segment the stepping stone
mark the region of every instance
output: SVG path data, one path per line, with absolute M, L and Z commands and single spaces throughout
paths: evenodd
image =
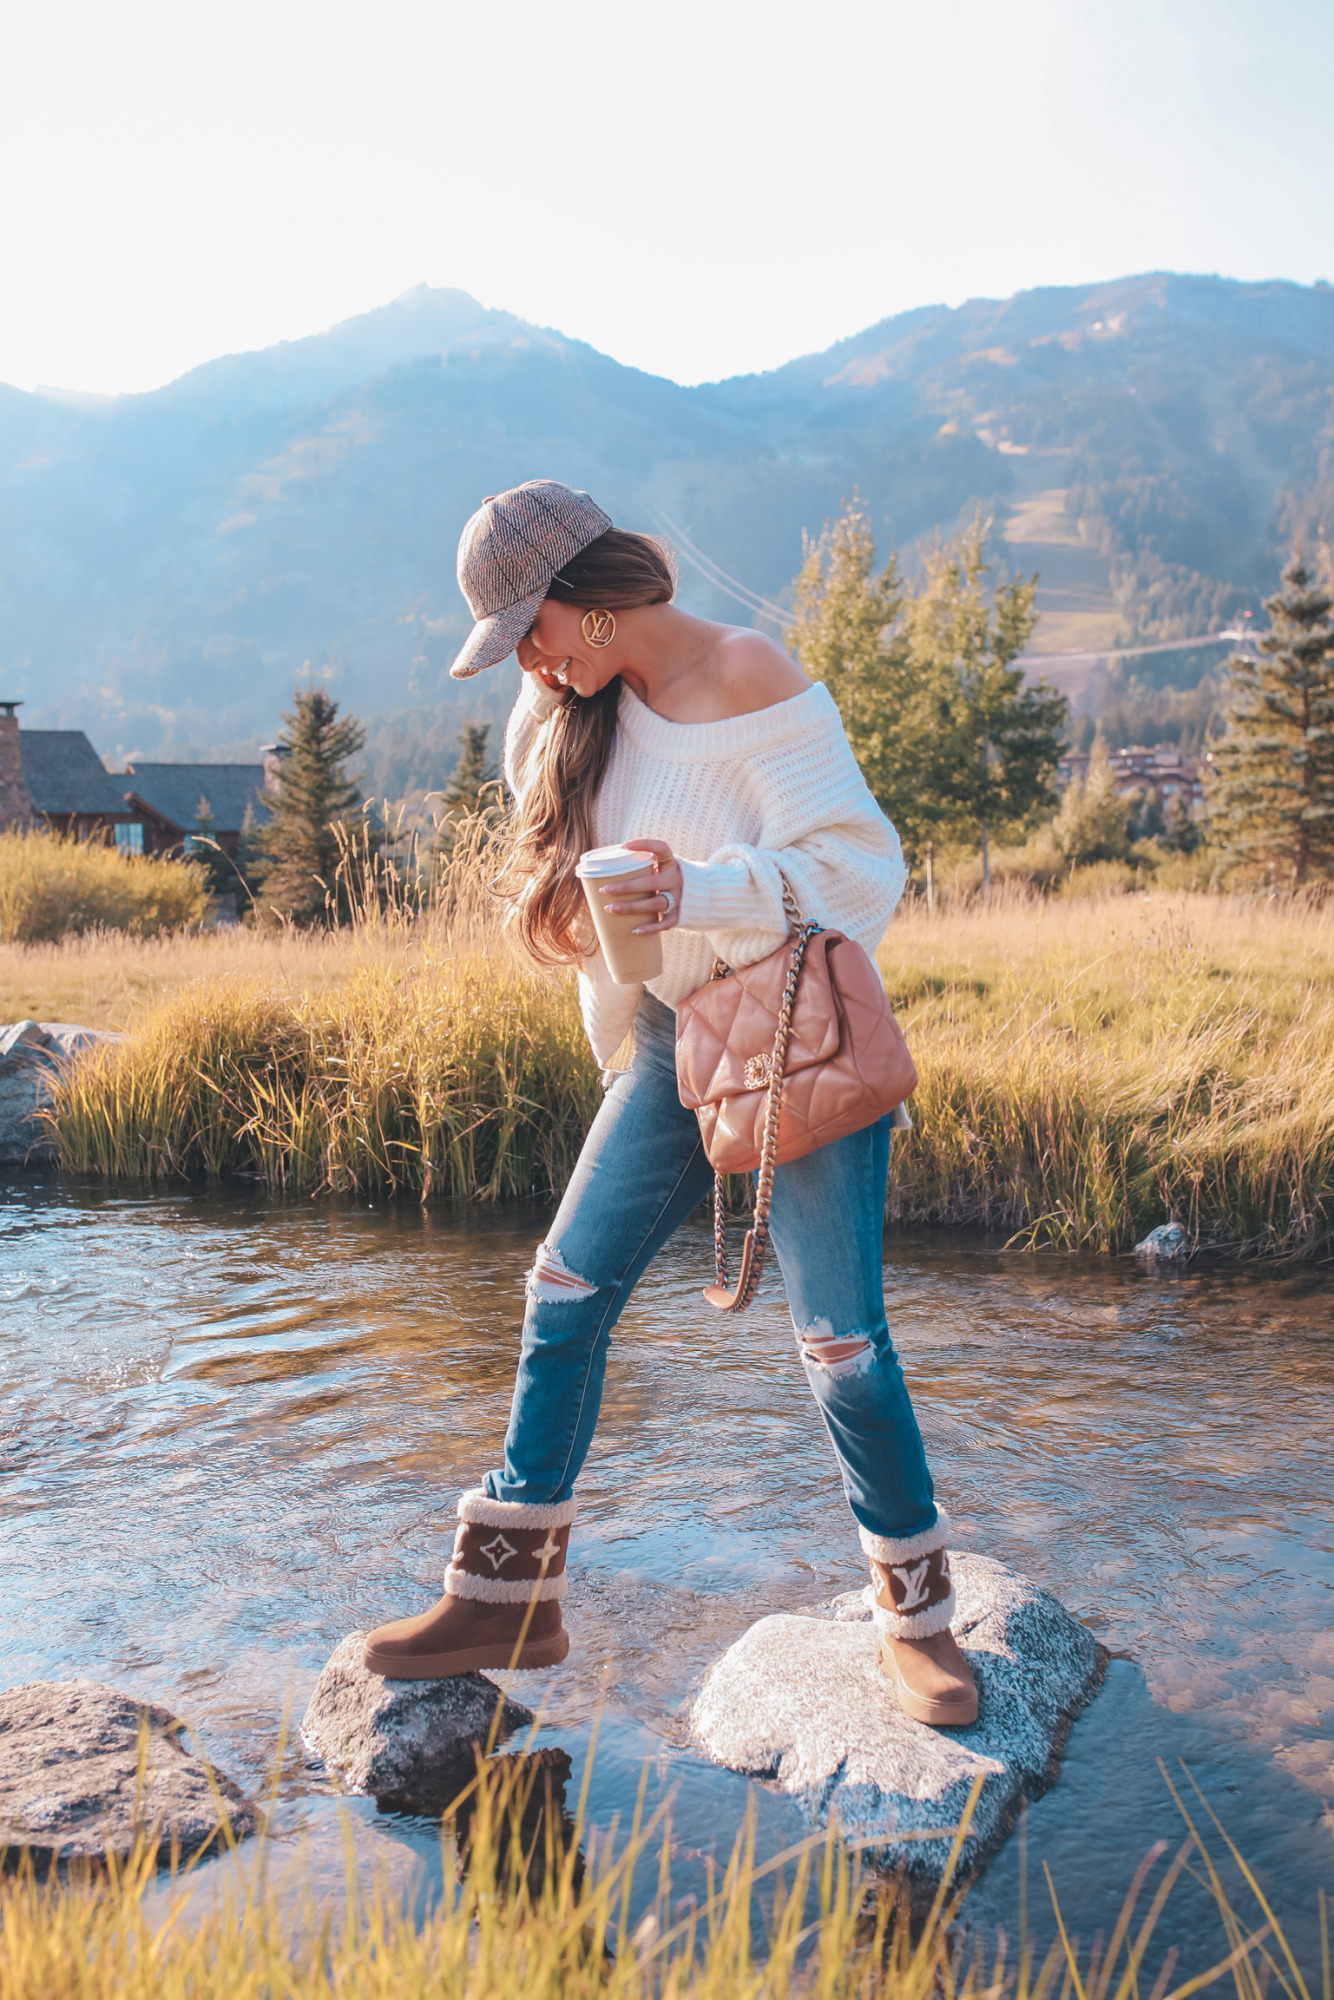
M 980 1772 L 985 1779 L 958 1865 L 962 1881 L 974 1874 L 1008 1834 L 1022 1799 L 1036 1797 L 1054 1781 L 1070 1723 L 1101 1681 L 1108 1655 L 1088 1631 L 1049 1592 L 987 1557 L 962 1553 L 951 1557 L 959 1610 L 952 1627 L 979 1681 L 980 1718 L 966 1729 L 935 1729 L 906 1718 L 878 1664 L 878 1636 L 861 1592 L 848 1593 L 820 1615 L 766 1617 L 751 1627 L 710 1669 L 690 1715 L 694 1735 L 714 1762 L 772 1783 L 796 1798 L 813 1829 L 836 1824 L 845 1837 L 862 1845 L 877 1868 L 905 1870 L 913 1887 L 939 1882 L 972 1782 Z
M 173 1845 L 184 1858 L 216 1839 L 221 1849 L 223 1816 L 238 1839 L 256 1829 L 257 1809 L 231 1779 L 183 1744 L 185 1724 L 164 1708 L 90 1680 L 29 1683 L 0 1692 L 0 1849 L 29 1849 L 40 1869 L 55 1861 L 129 1854 L 140 1836 L 159 1840 L 165 1862 Z M 140 1771 L 141 1733 L 147 1736 L 146 1761 Z
M 479 1672 L 441 1679 L 392 1680 L 366 1670 L 363 1660 L 366 1633 L 354 1631 L 340 1642 L 320 1674 L 301 1725 L 303 1740 L 346 1790 L 374 1795 L 386 1808 L 433 1810 L 443 1807 L 474 1776 L 477 1752 L 533 1722 L 533 1713 Z M 492 1731 L 498 1704 L 502 1711 L 493 1738 Z

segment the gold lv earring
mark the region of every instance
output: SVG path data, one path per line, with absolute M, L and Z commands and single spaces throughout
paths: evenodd
M 585 615 L 581 623 L 581 629 L 588 644 L 601 650 L 611 644 L 615 636 L 616 626 L 614 615 L 610 610 L 590 610 Z

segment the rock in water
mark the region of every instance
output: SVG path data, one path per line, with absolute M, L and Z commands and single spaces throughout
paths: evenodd
M 972 1781 L 981 1772 L 985 1780 L 960 1858 L 960 1878 L 967 1879 L 1005 1838 L 1023 1796 L 1034 1797 L 1053 1782 L 1070 1721 L 1097 1687 L 1108 1657 L 1089 1632 L 1049 1593 L 990 1558 L 962 1553 L 952 1559 L 959 1610 L 952 1626 L 979 1680 L 980 1719 L 966 1729 L 934 1729 L 906 1718 L 878 1665 L 878 1635 L 859 1591 L 835 1601 L 831 1616 L 772 1615 L 757 1622 L 710 1670 L 692 1711 L 693 1731 L 714 1761 L 740 1772 L 772 1779 L 799 1800 L 809 1821 L 820 1829 L 834 1821 L 846 1837 L 863 1842 L 877 1867 L 905 1870 L 918 1883 L 939 1881 Z
M 1159 1262 L 1184 1262 L 1189 1260 L 1191 1253 L 1191 1242 L 1185 1229 L 1179 1223 L 1169 1222 L 1156 1227 L 1134 1247 L 1134 1255 L 1145 1260 Z
M 238 1838 L 255 1830 L 256 1809 L 230 1778 L 183 1745 L 184 1724 L 167 1710 L 91 1680 L 30 1683 L 0 1692 L 0 1849 L 28 1848 L 41 1867 L 57 1860 L 129 1854 L 140 1834 L 160 1841 L 164 1860 L 174 1844 L 182 1857 L 196 1852 L 218 1836 L 223 1815 Z M 146 1764 L 140 1775 L 140 1732 L 147 1734 Z
M 477 1749 L 487 1746 L 498 1702 L 503 1707 L 494 1739 L 497 1743 L 534 1720 L 531 1710 L 505 1696 L 497 1685 L 480 1672 L 440 1679 L 392 1680 L 368 1671 L 362 1661 L 366 1634 L 354 1631 L 339 1643 L 319 1677 L 301 1725 L 303 1739 L 345 1787 L 395 1805 L 440 1807 L 475 1774 Z
M 30 1019 L 0 1028 L 0 1165 L 38 1164 L 54 1158 L 54 1149 L 35 1113 L 50 1100 L 50 1084 L 58 1069 L 83 1049 L 100 1042 L 121 1039 L 120 1035 L 63 1023 L 40 1023 Z

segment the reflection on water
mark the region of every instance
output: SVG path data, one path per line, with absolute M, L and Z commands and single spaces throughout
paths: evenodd
M 541 1211 L 274 1204 L 258 1196 L 111 1197 L 101 1190 L 12 1183 L 0 1189 L 0 1456 L 6 1610 L 0 1647 L 2 1681 L 91 1674 L 172 1704 L 238 1779 L 257 1782 L 337 1638 L 438 1596 L 456 1492 L 494 1462 L 507 1414 L 525 1271 L 544 1224 Z M 1056 1590 L 1116 1655 L 1106 1690 L 1074 1729 L 1062 1781 L 1029 1814 L 1029 1869 L 1048 1859 L 1074 1925 L 1087 1938 L 1106 1923 L 1151 1839 L 1180 1830 L 1154 1760 L 1185 1758 L 1304 1937 L 1320 1885 L 1334 1879 L 1334 1511 L 1328 1416 L 1334 1372 L 1328 1280 L 1237 1271 L 1153 1275 L 1130 1265 L 1009 1258 L 975 1240 L 887 1238 L 889 1310 L 959 1540 L 1018 1566 Z M 775 1286 L 741 1320 L 720 1319 L 699 1297 L 711 1256 L 701 1214 L 650 1271 L 618 1333 L 601 1428 L 583 1484 L 568 1612 L 575 1644 L 560 1670 L 515 1678 L 515 1692 L 543 1713 L 540 1741 L 573 1755 L 577 1787 L 595 1714 L 604 1713 L 589 1802 L 597 1821 L 628 1817 L 643 1771 L 675 1792 L 676 1863 L 684 1875 L 730 1841 L 753 1800 L 764 1846 L 784 1845 L 799 1828 L 791 1803 L 693 1757 L 682 1725 L 689 1694 L 708 1662 L 764 1611 L 810 1605 L 862 1581 L 856 1544 Z M 439 1868 L 433 1828 L 362 1802 L 353 1809 L 367 1852 L 407 1846 Z M 341 1870 L 328 1802 L 308 1796 L 290 1750 L 284 1814 Z M 1014 1922 L 1020 1851 L 1013 1842 L 971 1897 L 975 1923 Z M 1188 1891 L 1171 1919 L 1175 1941 L 1212 1953 L 1217 1933 Z

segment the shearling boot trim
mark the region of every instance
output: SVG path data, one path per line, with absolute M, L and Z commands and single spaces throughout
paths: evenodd
M 460 1520 L 456 1529 L 452 1558 L 445 1577 L 446 1594 L 491 1603 L 522 1603 L 558 1598 L 564 1593 L 569 1525 L 545 1526 L 515 1519 L 515 1513 L 539 1511 L 515 1508 L 502 1528 L 487 1521 Z
M 444 1586 L 446 1594 L 478 1601 L 494 1603 L 524 1603 L 562 1598 L 566 1592 L 567 1577 L 564 1571 L 538 1580 L 510 1579 L 477 1575 L 451 1566 L 445 1571 Z
M 925 1638 L 948 1628 L 952 1621 L 956 1607 L 956 1598 L 952 1585 L 947 1597 L 938 1604 L 916 1613 L 905 1615 L 898 1614 L 878 1602 L 873 1585 L 867 1585 L 863 1597 L 871 1611 L 877 1630 L 886 1636 L 903 1639 Z
M 943 1630 L 950 1624 L 956 1602 L 948 1551 L 942 1545 L 905 1561 L 887 1564 L 877 1557 L 870 1558 L 872 1581 L 870 1599 L 880 1631 L 892 1637 L 905 1639 L 922 1638 Z
M 457 1506 L 457 1517 L 464 1522 L 500 1528 L 509 1526 L 536 1529 L 547 1528 L 552 1529 L 572 1525 L 577 1515 L 577 1502 L 573 1499 L 563 1503 L 531 1503 L 500 1501 L 492 1498 L 481 1489 L 469 1489 L 460 1496 Z
M 945 1510 L 938 1507 L 936 1524 L 912 1537 L 894 1538 L 878 1535 L 859 1525 L 859 1539 L 864 1552 L 884 1564 L 895 1564 L 914 1560 L 948 1545 L 952 1525 Z

